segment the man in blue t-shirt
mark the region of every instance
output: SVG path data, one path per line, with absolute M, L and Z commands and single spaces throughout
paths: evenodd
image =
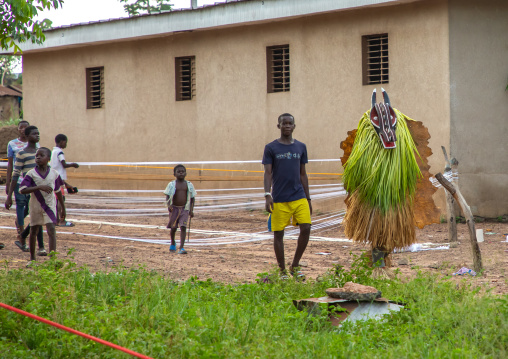
M 266 210 L 271 213 L 269 221 L 269 229 L 274 232 L 274 249 L 277 261 L 282 274 L 285 275 L 284 243 L 283 245 L 284 230 L 293 217 L 293 224 L 300 226 L 300 232 L 296 250 L 292 264 L 289 269 L 292 276 L 304 277 L 298 268 L 300 260 L 308 244 L 310 233 L 312 209 L 307 176 L 305 165 L 308 161 L 307 149 L 305 144 L 292 138 L 292 134 L 295 128 L 295 121 L 292 115 L 286 113 L 279 116 L 277 126 L 281 132 L 281 137 L 265 146 L 262 162 L 264 166 L 264 185 L 266 204 Z

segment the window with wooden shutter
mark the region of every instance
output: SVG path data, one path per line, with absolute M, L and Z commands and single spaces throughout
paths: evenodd
M 175 58 L 175 83 L 176 101 L 192 100 L 192 98 L 196 96 L 195 91 L 195 56 L 188 57 L 181 57 Z
M 86 68 L 86 81 L 87 103 L 87 109 L 91 109 L 100 108 L 104 107 L 104 67 L 98 67 L 94 68 Z
M 282 92 L 290 91 L 290 60 L 289 45 L 280 45 L 278 46 L 273 46 L 267 47 L 267 93 Z
M 388 44 L 388 34 L 380 34 L 378 35 L 370 35 L 362 37 L 363 79 L 363 85 L 380 84 L 384 84 L 389 82 L 389 67 Z

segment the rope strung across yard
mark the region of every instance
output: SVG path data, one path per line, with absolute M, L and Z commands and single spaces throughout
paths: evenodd
M 67 327 L 60 324 L 43 318 L 0 302 L 0 307 L 11 311 L 24 316 L 28 317 L 57 328 L 68 332 L 85 338 L 124 352 L 138 358 L 147 359 L 154 359 L 150 357 L 133 351 L 115 344 L 87 334 L 78 331 Z
M 167 162 L 82 162 L 78 162 L 80 166 L 165 166 L 173 166 L 179 164 L 190 165 L 198 165 L 221 164 L 246 164 L 250 163 L 257 164 L 261 164 L 261 160 L 233 160 L 231 161 L 183 161 L 173 162 L 175 161 Z M 340 159 L 310 159 L 309 162 L 340 162 Z M 7 167 L 7 162 L 1 162 L 0 167 Z

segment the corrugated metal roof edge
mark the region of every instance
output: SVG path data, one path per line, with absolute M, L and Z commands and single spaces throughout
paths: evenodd
M 234 3 L 253 1 L 254 0 L 227 0 L 227 2 L 223 2 L 211 4 L 204 5 L 196 8 L 184 8 L 166 11 L 160 12 L 161 13 L 145 14 L 115 18 L 105 19 L 87 22 L 65 25 L 60 26 L 56 27 L 51 27 L 43 32 L 48 32 L 57 31 L 61 29 L 67 29 L 81 26 L 85 26 L 108 22 L 123 21 L 145 17 L 151 17 L 156 16 L 167 15 L 173 13 L 186 12 L 202 10 L 202 9 L 223 6 L 227 6 Z
M 156 37 L 167 34 L 233 26 L 252 24 L 258 22 L 283 20 L 302 16 L 315 15 L 322 13 L 380 6 L 398 5 L 427 0 L 314 0 L 310 2 L 305 0 L 232 0 L 225 3 L 216 3 L 212 5 L 207 5 L 194 9 L 183 9 L 155 14 L 147 14 L 122 18 L 96 21 L 53 28 L 46 31 L 46 41 L 42 44 L 23 43 L 19 44 L 24 53 L 39 51 L 54 51 L 65 47 L 84 46 L 95 44 L 103 44 L 107 42 Z M 0 54 L 12 54 L 12 49 L 6 50 L 0 49 Z M 256 2 L 266 6 L 266 11 L 256 7 Z M 137 26 L 130 26 L 132 20 Z M 171 20 L 167 15 L 175 15 Z

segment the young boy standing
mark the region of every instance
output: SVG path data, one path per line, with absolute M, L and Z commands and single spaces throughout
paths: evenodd
M 67 147 L 67 136 L 63 134 L 58 134 L 55 138 L 55 146 L 52 151 L 50 165 L 53 170 L 57 171 L 64 183 L 66 189 L 68 189 L 69 193 L 74 193 L 74 189 L 71 185 L 66 182 L 67 178 L 66 169 L 71 167 L 75 168 L 79 168 L 79 165 L 76 163 L 68 163 L 66 162 L 63 150 Z M 60 214 L 60 220 L 57 225 L 62 226 L 70 227 L 74 226 L 74 224 L 65 220 L 65 216 L 61 215 L 60 207 L 57 207 L 57 209 Z M 65 198 L 64 189 L 63 186 L 61 192 L 65 202 Z
M 31 262 L 36 260 L 35 253 L 35 245 L 36 237 L 43 224 L 46 224 L 46 229 L 49 236 L 49 245 L 50 253 L 56 250 L 56 234 L 55 225 L 57 222 L 57 217 L 55 193 L 62 209 L 62 212 L 65 216 L 65 209 L 62 195 L 60 189 L 64 184 L 59 174 L 48 166 L 51 156 L 51 152 L 48 148 L 42 147 L 37 152 L 35 157 L 36 167 L 27 173 L 20 185 L 20 193 L 25 194 L 29 194 L 33 193 L 35 198 L 30 203 L 30 225 L 31 225 L 29 245 L 30 250 Z
M 15 157 L 14 168 L 5 204 L 5 208 L 9 210 L 12 205 L 12 194 L 21 182 L 19 179 L 24 177 L 28 171 L 36 167 L 35 158 L 40 137 L 37 127 L 33 126 L 29 126 L 23 129 L 27 140 L 27 144 L 25 148 L 17 152 Z M 28 235 L 30 230 L 30 226 L 27 226 L 25 230 L 18 236 L 19 241 L 15 241 L 15 243 L 23 252 L 28 252 L 29 248 L 26 244 L 26 238 Z M 45 250 L 41 231 L 37 237 L 39 246 L 39 255 L 43 256 L 47 255 Z M 19 193 L 18 197 L 16 198 L 17 202 L 23 197 L 25 201 L 25 208 L 29 204 L 30 196 Z
M 289 269 L 292 276 L 304 277 L 298 269 L 300 260 L 307 246 L 310 235 L 312 209 L 307 176 L 305 166 L 308 161 L 307 149 L 305 144 L 294 139 L 292 134 L 296 126 L 293 115 L 286 113 L 279 116 L 277 126 L 280 130 L 280 137 L 265 146 L 263 158 L 264 172 L 265 207 L 267 212 L 271 213 L 271 229 L 274 233 L 274 250 L 281 273 L 285 275 L 284 245 L 283 240 L 285 227 L 294 219 L 294 224 L 298 224 L 300 231 L 296 251 L 291 265 Z
M 7 150 L 8 163 L 6 177 L 6 185 L 5 190 L 7 195 L 8 194 L 10 186 L 15 158 L 17 153 L 25 148 L 29 144 L 24 130 L 30 125 L 27 121 L 20 121 L 18 125 L 18 138 L 12 140 L 8 143 Z M 16 184 L 14 190 L 14 194 L 16 205 L 16 226 L 19 235 L 24 231 L 24 219 L 28 213 L 28 200 L 27 196 L 21 195 L 19 193 L 19 184 L 21 181 L 21 177 Z M 37 142 L 36 146 L 38 149 L 39 145 Z
M 185 180 L 186 174 L 186 168 L 180 164 L 174 167 L 174 175 L 176 179 L 169 183 L 164 192 L 169 213 L 169 221 L 167 228 L 171 228 L 171 239 L 170 252 L 176 252 L 176 248 L 175 235 L 178 227 L 180 227 L 180 246 L 178 254 L 187 254 L 184 245 L 189 218 L 194 218 L 193 210 L 195 201 L 196 192 L 191 182 Z

